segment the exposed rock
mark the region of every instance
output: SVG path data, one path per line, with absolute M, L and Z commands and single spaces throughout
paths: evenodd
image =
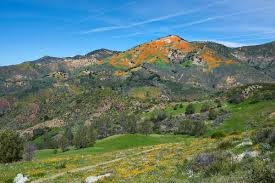
M 195 162 L 200 166 L 207 166 L 211 164 L 215 161 L 215 159 L 214 155 L 207 153 L 202 153 L 198 154 L 195 158 Z
M 112 175 L 109 173 L 106 174 L 98 176 L 90 176 L 85 179 L 85 183 L 93 183 L 103 179 L 107 177 L 110 177 Z
M 250 146 L 254 144 L 253 143 L 249 138 L 248 140 L 246 140 L 236 146 L 238 148 L 246 146 Z
M 28 181 L 29 180 L 27 176 L 24 176 L 24 175 L 20 173 L 19 175 L 18 173 L 16 177 L 15 177 L 13 182 L 16 183 L 24 183 Z
M 33 130 L 41 128 L 50 128 L 61 127 L 65 125 L 65 122 L 62 120 L 56 119 L 52 119 L 54 120 L 47 121 L 43 123 L 38 124 L 32 127 L 28 128 L 21 132 L 21 134 L 28 134 L 32 135 L 33 131 Z
M 269 115 L 269 119 L 275 119 L 275 112 L 274 112 Z
M 245 158 L 254 158 L 258 156 L 259 154 L 259 152 L 257 151 L 247 151 L 245 152 L 234 157 L 234 158 L 236 161 L 240 161 Z

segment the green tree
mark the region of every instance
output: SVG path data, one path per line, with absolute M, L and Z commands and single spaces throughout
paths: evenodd
M 148 119 L 141 121 L 138 126 L 138 131 L 143 134 L 147 135 L 153 132 L 153 127 L 154 125 L 152 121 Z
M 194 114 L 195 112 L 195 106 L 191 103 L 187 105 L 185 113 L 187 115 Z
M 87 133 L 86 127 L 82 126 L 79 126 L 74 136 L 74 138 L 73 142 L 74 146 L 78 149 L 87 147 L 88 146 L 88 142 L 86 133 Z
M 92 126 L 94 125 L 90 125 L 87 129 L 87 133 L 86 134 L 88 143 L 87 145 L 91 147 L 95 145 L 96 141 L 96 131 L 94 127 Z
M 69 142 L 65 135 L 63 134 L 62 133 L 58 139 L 58 145 L 62 152 L 64 152 L 68 150 Z
M 74 139 L 72 131 L 70 126 L 68 126 L 65 128 L 65 132 L 64 135 L 68 141 L 68 144 L 71 145 L 73 141 L 73 137 Z
M 22 138 L 20 137 L 18 133 L 10 130 L 2 130 L 4 131 L 0 131 L 0 163 L 8 163 L 18 161 L 22 159 L 23 151 L 24 148 L 23 147 L 24 143 Z

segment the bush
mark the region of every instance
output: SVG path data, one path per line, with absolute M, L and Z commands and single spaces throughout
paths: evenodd
M 200 111 L 202 112 L 206 112 L 209 111 L 210 107 L 211 106 L 207 103 L 204 103 L 202 106 Z
M 221 149 L 227 149 L 233 146 L 232 142 L 228 140 L 224 141 L 223 141 L 218 144 L 218 148 Z
M 206 153 L 199 153 L 191 162 L 189 166 L 195 172 L 201 172 L 206 177 L 212 176 L 220 173 L 224 174 L 228 174 L 232 172 L 236 169 L 236 164 L 232 163 L 232 155 L 229 153 L 222 151 L 216 151 L 218 152 Z
M 222 131 L 216 131 L 218 132 L 214 132 L 211 136 L 211 138 L 221 138 L 226 136 L 226 134 Z
M 209 112 L 208 116 L 209 120 L 215 120 L 217 118 L 218 114 L 217 110 L 213 109 L 212 108 Z
M 193 122 L 190 120 L 187 120 L 180 122 L 177 133 L 180 134 L 182 134 L 196 136 L 202 135 L 206 132 L 207 128 L 207 127 L 204 122 L 200 121 Z
M 66 168 L 66 166 L 67 162 L 65 161 L 60 161 L 62 162 L 58 162 L 55 167 L 57 169 L 62 169 Z
M 94 145 L 96 141 L 96 132 L 93 126 L 91 125 L 88 127 L 84 126 L 80 126 L 77 131 L 75 135 L 74 136 L 74 145 L 77 149 L 89 147 Z
M 139 133 L 141 133 L 147 135 L 153 132 L 153 127 L 154 125 L 152 121 L 148 119 L 146 119 L 142 121 L 138 124 L 138 129 Z
M 187 105 L 185 112 L 186 115 L 194 114 L 195 112 L 195 108 L 193 104 L 191 103 Z
M 18 161 L 22 159 L 23 151 L 23 144 L 24 144 L 23 140 L 19 135 L 18 133 L 10 130 L 4 130 L 0 132 L 0 163 L 8 163 Z
M 261 161 L 257 160 L 252 163 L 252 164 L 249 168 L 250 171 L 249 172 L 247 176 L 247 182 L 254 183 L 274 183 L 275 181 L 274 177 L 275 175 L 274 168 L 272 171 L 272 167 L 267 166 L 266 162 Z
M 217 106 L 217 108 L 218 108 L 222 107 L 222 103 L 221 100 L 217 99 L 216 98 L 215 102 Z
M 253 137 L 253 142 L 257 144 L 258 143 L 266 143 L 275 144 L 275 127 L 271 128 L 265 128 L 260 130 L 256 132 L 254 139 Z
M 228 98 L 228 101 L 229 103 L 238 104 L 244 101 L 244 99 L 241 95 L 235 94 L 237 95 L 233 95 Z

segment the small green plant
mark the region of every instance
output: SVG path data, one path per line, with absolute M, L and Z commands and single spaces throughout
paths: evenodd
M 187 105 L 185 113 L 187 115 L 194 114 L 195 112 L 195 106 L 191 103 Z
M 57 169 L 62 169 L 66 168 L 66 166 L 67 162 L 65 161 L 60 161 L 62 162 L 58 162 L 55 167 Z
M 218 132 L 214 132 L 211 136 L 211 138 L 221 138 L 226 136 L 226 134 L 222 131 L 216 131 Z
M 232 141 L 226 140 L 221 142 L 218 144 L 218 149 L 227 149 L 233 146 L 233 145 Z
M 205 112 L 209 111 L 210 107 L 211 106 L 207 103 L 203 103 L 202 107 L 201 108 L 200 112 Z
M 218 114 L 217 110 L 213 109 L 212 108 L 209 112 L 209 115 L 208 116 L 209 120 L 215 120 L 217 118 Z

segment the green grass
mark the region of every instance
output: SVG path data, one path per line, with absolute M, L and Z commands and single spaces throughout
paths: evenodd
M 92 147 L 76 150 L 71 150 L 63 153 L 59 153 L 55 154 L 53 149 L 40 150 L 36 152 L 35 159 L 42 159 L 55 156 L 67 156 L 76 154 L 80 154 L 101 153 L 110 152 L 114 151 L 134 148 L 153 145 L 178 142 L 183 141 L 187 139 L 192 139 L 181 135 L 160 135 L 154 134 L 146 136 L 147 135 L 137 134 L 126 134 L 122 135 L 117 135 L 113 136 L 97 141 L 94 147 Z
M 144 150 L 153 148 L 152 145 L 165 144 L 179 142 L 186 144 L 190 144 L 193 138 L 177 135 L 159 135 L 153 134 L 148 136 L 139 134 L 125 134 L 123 135 L 118 135 L 110 137 L 97 141 L 95 147 L 93 147 L 77 150 L 71 150 L 63 153 L 59 152 L 60 153 L 55 154 L 53 149 L 44 150 L 40 150 L 36 152 L 35 159 L 31 162 L 21 162 L 6 164 L 0 164 L 0 182 L 12 182 L 13 178 L 19 173 L 22 173 L 30 176 L 34 180 L 46 176 L 54 175 L 60 172 L 62 172 L 85 166 L 89 166 L 115 159 L 119 157 L 128 156 Z M 61 167 L 60 164 L 64 164 L 64 167 Z
M 264 125 L 268 121 L 268 117 L 270 113 L 274 112 L 275 106 L 275 102 L 273 101 L 262 101 L 264 102 L 259 102 L 254 104 L 250 104 L 246 102 L 236 105 L 232 104 L 228 104 L 226 108 L 232 113 L 229 118 L 225 120 L 223 124 L 216 130 L 218 131 L 223 131 L 227 132 L 238 131 L 243 131 L 251 129 L 256 127 L 260 127 Z

